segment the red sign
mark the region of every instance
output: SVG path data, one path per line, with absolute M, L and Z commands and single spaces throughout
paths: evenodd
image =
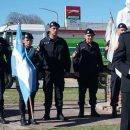
M 66 6 L 66 18 L 71 19 L 80 19 L 80 7 L 78 6 Z

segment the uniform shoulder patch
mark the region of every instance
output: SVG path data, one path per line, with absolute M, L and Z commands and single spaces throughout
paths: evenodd
M 78 45 L 79 45 L 83 44 L 83 41 L 82 41 L 77 44 Z

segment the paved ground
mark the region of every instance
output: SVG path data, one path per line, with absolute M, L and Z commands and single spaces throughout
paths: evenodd
M 118 118 L 114 119 L 113 120 L 110 116 L 111 111 L 108 103 L 98 103 L 97 106 L 97 110 L 101 115 L 101 117 L 95 118 L 91 117 L 90 114 L 90 108 L 87 104 L 85 107 L 85 118 L 77 118 L 78 113 L 79 111 L 78 106 L 76 102 L 71 102 L 71 101 L 69 102 L 65 102 L 64 105 L 63 113 L 67 116 L 69 120 L 65 122 L 60 121 L 56 120 L 56 110 L 54 105 L 52 106 L 51 113 L 51 119 L 50 121 L 46 121 L 42 120 L 42 119 L 44 112 L 44 108 L 42 104 L 36 104 L 35 107 L 35 118 L 39 124 L 37 125 L 29 125 L 25 127 L 21 126 L 19 121 L 20 117 L 18 109 L 18 106 L 9 104 L 10 105 L 5 105 L 5 107 L 6 119 L 9 123 L 5 125 L 0 125 L 0 130 L 23 130 L 27 129 L 31 130 L 31 128 L 40 128 L 38 129 L 45 128 L 52 128 L 61 127 L 62 130 L 62 127 L 67 127 L 84 126 L 100 125 L 119 124 L 120 122 L 120 114 Z M 106 109 L 107 108 L 109 109 Z
M 6 119 L 9 123 L 5 125 L 1 125 L 0 123 L 0 130 L 24 130 L 28 129 L 31 130 L 33 127 L 34 129 L 36 128 L 40 130 L 42 128 L 55 128 L 60 127 L 62 130 L 62 127 L 68 127 L 85 126 L 100 125 L 119 124 L 120 122 L 120 112 L 118 118 L 112 119 L 111 116 L 111 109 L 109 105 L 109 102 L 101 102 L 97 104 L 97 110 L 101 115 L 101 117 L 95 118 L 91 117 L 90 114 L 90 106 L 88 105 L 85 106 L 85 118 L 77 118 L 77 117 L 79 110 L 77 103 L 78 102 L 66 101 L 68 102 L 64 102 L 64 107 L 63 111 L 64 115 L 68 117 L 69 120 L 65 122 L 60 121 L 56 120 L 56 110 L 54 105 L 52 106 L 51 113 L 51 120 L 47 121 L 42 120 L 42 118 L 44 114 L 44 108 L 42 104 L 39 104 L 35 103 L 35 116 L 34 114 L 36 121 L 40 124 L 36 125 L 29 125 L 25 127 L 21 126 L 19 121 L 20 117 L 18 107 L 17 105 L 7 104 L 5 104 L 5 109 Z M 77 80 L 75 79 L 66 78 L 65 81 L 65 87 L 78 87 Z M 40 81 L 40 87 L 42 87 L 42 81 Z M 13 87 L 15 87 L 15 83 L 14 82 Z

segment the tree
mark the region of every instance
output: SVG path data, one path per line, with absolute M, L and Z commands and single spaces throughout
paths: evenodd
M 20 23 L 23 24 L 44 24 L 43 20 L 39 17 L 35 15 L 27 15 L 15 12 L 11 12 L 7 17 L 7 18 L 6 22 L 9 23 L 17 24 L 20 18 Z

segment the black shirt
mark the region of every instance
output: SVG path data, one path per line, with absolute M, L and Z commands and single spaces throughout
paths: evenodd
M 48 37 L 46 37 L 40 41 L 40 46 L 39 44 L 41 54 L 43 58 L 43 67 L 45 70 L 56 71 L 58 72 L 63 71 L 68 72 L 70 71 L 70 67 L 71 63 L 70 58 L 69 49 L 67 44 L 65 40 L 59 37 L 58 37 L 55 39 L 50 39 L 49 35 Z
M 74 64 L 74 69 L 77 73 L 77 71 L 86 75 L 94 75 L 103 70 L 103 66 L 102 57 L 100 52 L 99 45 L 95 42 L 90 43 L 92 44 L 88 44 L 84 41 L 82 42 L 81 42 L 78 44 L 77 45 L 75 52 L 76 52 L 76 56 L 73 60 Z

